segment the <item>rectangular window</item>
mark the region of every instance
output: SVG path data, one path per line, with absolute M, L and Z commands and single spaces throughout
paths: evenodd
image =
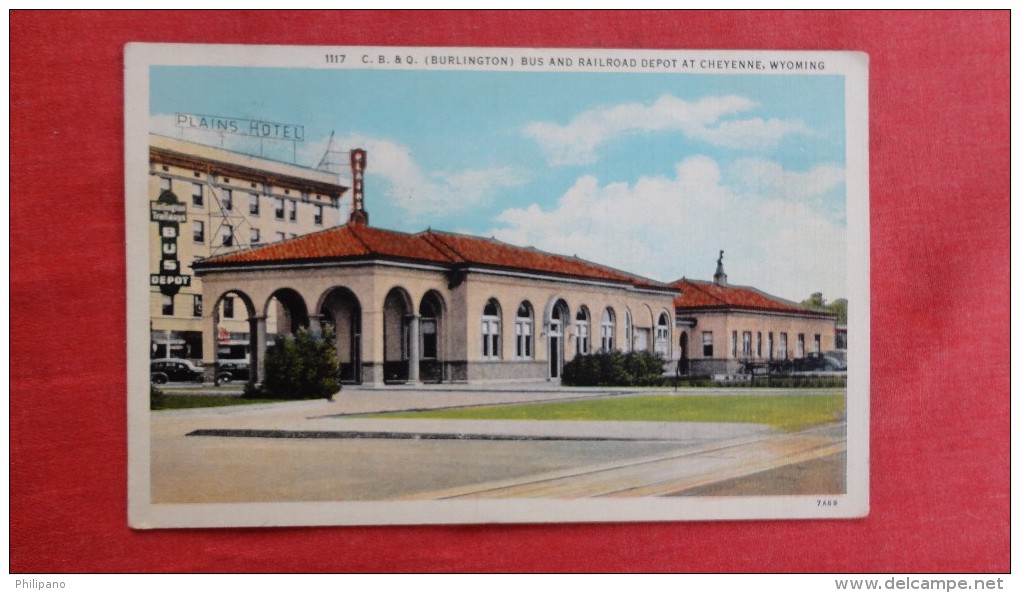
M 282 198 L 275 198 L 275 217 L 279 220 L 283 220 L 285 215 L 285 200 Z
M 160 187 L 161 191 L 170 191 L 172 187 L 171 179 L 167 177 L 160 177 Z
M 320 204 L 316 204 L 314 207 L 314 224 L 320 226 L 323 224 L 323 206 Z
M 202 295 L 193 295 L 193 317 L 202 317 Z
M 192 183 L 192 200 L 193 206 L 198 207 L 204 206 L 203 185 L 199 183 Z
M 804 334 L 798 334 L 797 338 L 796 353 L 796 358 L 803 358 L 805 353 L 805 338 Z
M 821 335 L 819 334 L 815 334 L 814 337 L 814 351 L 816 354 L 821 352 Z
M 762 339 L 763 337 L 761 332 L 757 332 L 756 341 L 756 357 L 760 359 L 762 358 L 763 350 L 763 346 Z
M 193 241 L 196 243 L 204 243 L 204 238 L 205 226 L 203 221 L 193 221 Z
M 233 207 L 232 198 L 232 190 L 228 189 L 223 189 L 221 196 L 221 207 L 223 211 L 232 211 Z
M 769 332 L 767 336 L 767 347 L 768 357 L 770 360 L 774 359 L 774 339 L 773 332 Z
M 259 244 L 261 240 L 260 235 L 260 230 L 257 228 L 251 228 L 251 238 L 250 243 L 254 245 L 255 244 Z
M 233 226 L 224 224 L 221 231 L 222 241 L 222 245 L 226 247 L 233 246 L 234 240 L 234 235 Z
M 279 242 L 285 240 L 286 236 L 285 233 L 281 232 L 276 232 L 274 236 L 275 236 L 275 241 Z
M 714 356 L 713 335 L 712 331 L 706 331 L 702 333 L 703 355 L 704 358 L 711 358 Z
M 249 211 L 252 216 L 259 216 L 260 210 L 260 200 L 259 195 L 250 192 L 249 197 Z
M 296 222 L 297 218 L 297 202 L 293 200 L 289 200 L 289 221 Z
M 750 358 L 752 351 L 752 335 L 750 331 L 746 331 L 742 333 L 742 356 L 745 358 Z
M 223 318 L 228 319 L 234 318 L 234 297 L 227 296 L 223 298 Z
M 731 358 L 737 358 L 738 346 L 737 342 L 738 340 L 738 335 L 737 331 L 733 331 L 731 335 Z
M 161 307 L 162 315 L 169 316 L 174 316 L 174 296 L 172 295 L 162 294 L 162 305 Z
M 780 333 L 778 351 L 778 358 L 784 360 L 788 359 L 788 337 L 786 332 Z

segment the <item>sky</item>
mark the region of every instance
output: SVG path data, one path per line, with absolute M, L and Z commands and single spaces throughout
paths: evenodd
M 468 233 L 583 258 L 665 282 L 681 278 L 712 279 L 720 249 L 725 250 L 724 265 L 730 284 L 749 285 L 797 302 L 819 291 L 828 300 L 847 296 L 847 254 L 844 98 L 843 76 L 720 74 L 360 70 L 236 67 L 159 67 L 150 71 L 150 131 L 313 167 L 322 159 L 332 133 L 335 149 L 366 148 L 365 206 L 373 226 L 409 232 L 431 229 Z M 259 142 L 243 137 L 176 128 L 175 112 L 236 117 L 303 125 L 304 142 Z

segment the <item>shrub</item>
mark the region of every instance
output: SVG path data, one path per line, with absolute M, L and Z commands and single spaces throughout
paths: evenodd
M 265 369 L 265 379 L 259 396 L 280 399 L 312 399 L 323 398 L 330 399 L 340 388 L 338 377 L 338 366 L 334 348 L 332 331 L 327 326 L 321 338 L 313 337 L 304 329 L 299 330 L 295 336 L 280 340 L 266 352 Z M 248 397 L 256 395 L 253 388 Z
M 662 376 L 664 360 L 659 354 L 644 352 L 634 352 L 624 353 L 614 352 L 580 355 L 564 365 L 562 379 L 563 385 L 588 386 L 650 386 L 662 384 Z

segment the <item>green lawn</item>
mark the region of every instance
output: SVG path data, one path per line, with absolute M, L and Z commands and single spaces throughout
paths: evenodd
M 270 403 L 279 402 L 285 400 L 257 399 L 247 399 L 235 396 L 215 396 L 193 395 L 168 395 L 161 397 L 157 406 L 152 407 L 152 409 L 179 409 L 213 407 L 244 405 L 263 403 Z
M 845 409 L 845 393 L 832 394 L 802 395 L 727 395 L 723 396 L 657 395 L 629 396 L 532 404 L 485 406 L 372 415 L 381 418 L 533 420 L 630 421 L 761 423 L 780 430 L 793 431 L 834 421 L 842 415 Z

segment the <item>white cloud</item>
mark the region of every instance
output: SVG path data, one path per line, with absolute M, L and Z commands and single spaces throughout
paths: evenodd
M 447 212 L 461 211 L 486 201 L 492 197 L 499 189 L 519 185 L 527 181 L 524 175 L 509 167 L 497 167 L 485 169 L 470 169 L 435 171 L 427 171 L 416 161 L 409 147 L 391 140 L 354 135 L 334 140 L 336 147 L 353 148 L 357 147 L 364 148 L 368 154 L 368 166 L 365 174 L 384 181 L 384 191 L 393 205 L 412 213 L 434 212 L 441 209 Z
M 807 202 L 758 197 L 739 190 L 709 157 L 690 157 L 677 165 L 673 177 L 646 177 L 633 184 L 617 183 L 602 185 L 592 176 L 581 177 L 565 192 L 554 209 L 544 210 L 535 205 L 506 210 L 497 218 L 504 226 L 486 233 L 515 244 L 530 245 L 553 252 L 571 254 L 668 282 L 683 276 L 710 280 L 720 248 L 726 251 L 724 262 L 730 283 L 752 285 L 782 297 L 800 300 L 819 290 L 829 299 L 846 295 L 846 228 Z M 808 192 L 812 184 L 804 183 L 798 191 Z M 795 176 L 801 173 L 780 171 Z
M 749 149 L 770 147 L 789 134 L 809 132 L 802 122 L 758 118 L 723 120 L 723 118 L 746 112 L 754 108 L 755 104 L 747 98 L 731 95 L 716 97 L 705 97 L 693 102 L 664 94 L 652 104 L 630 103 L 598 108 L 583 112 L 565 125 L 549 122 L 533 122 L 525 126 L 524 134 L 538 142 L 546 152 L 550 164 L 555 166 L 589 164 L 596 161 L 598 148 L 610 139 L 629 134 L 663 131 L 679 131 L 691 137 L 711 144 L 730 148 Z
M 820 164 L 807 171 L 801 172 L 787 170 L 778 162 L 755 158 L 737 159 L 730 167 L 729 171 L 735 182 L 747 191 L 770 197 L 800 200 L 825 195 L 845 182 L 845 169 L 841 166 L 830 164 Z

